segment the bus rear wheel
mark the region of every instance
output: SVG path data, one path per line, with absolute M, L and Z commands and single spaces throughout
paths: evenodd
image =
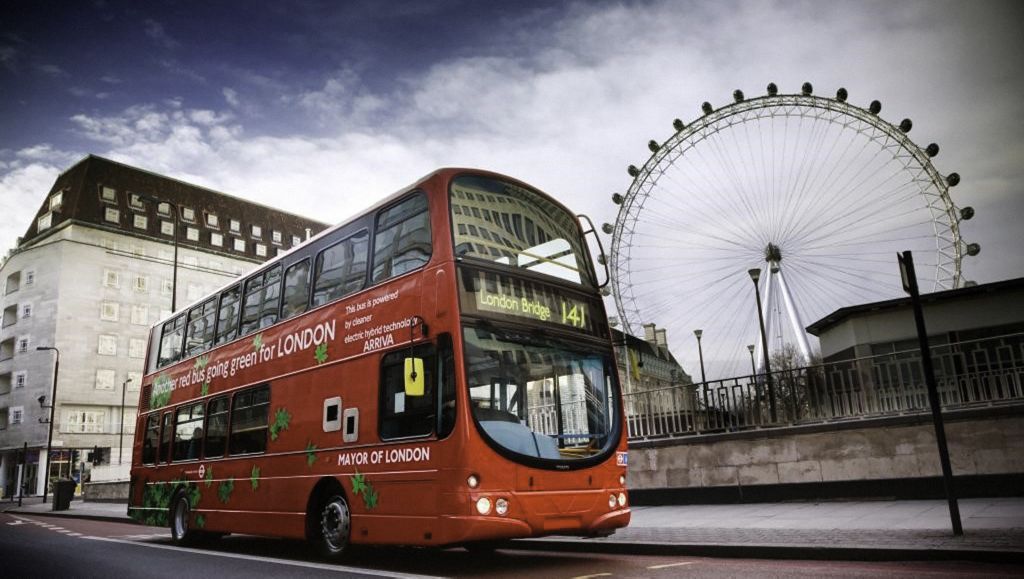
M 344 497 L 339 494 L 334 494 L 329 496 L 322 502 L 317 514 L 319 518 L 317 532 L 314 539 L 317 550 L 324 558 L 335 559 L 343 557 L 350 551 L 351 516 L 348 504 Z

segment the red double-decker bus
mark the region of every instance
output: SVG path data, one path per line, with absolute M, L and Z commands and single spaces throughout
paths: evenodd
M 491 546 L 498 540 L 557 534 L 606 536 L 630 521 L 625 485 L 627 458 L 622 404 L 606 315 L 581 223 L 569 210 L 543 193 L 508 177 L 476 170 L 438 170 L 352 220 L 332 228 L 157 324 L 151 332 L 132 463 L 129 513 L 142 523 L 170 526 L 174 540 L 184 543 L 234 532 L 309 539 L 325 556 L 341 556 L 354 544 Z

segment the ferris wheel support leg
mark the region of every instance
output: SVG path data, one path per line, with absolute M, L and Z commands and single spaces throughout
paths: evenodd
M 770 341 L 771 331 L 771 322 L 772 318 L 769 308 L 771 301 L 771 294 L 773 285 L 772 280 L 774 273 L 773 268 L 769 268 L 769 274 L 762 276 L 764 283 L 764 288 L 762 294 L 762 310 L 764 313 L 764 334 Z M 757 361 L 757 372 L 762 373 L 765 371 L 764 356 L 763 352 L 768 346 L 762 342 L 761 336 L 759 332 L 756 342 L 755 360 Z M 770 357 L 770 348 L 768 351 Z
M 779 286 L 798 346 L 802 355 L 804 363 L 809 365 L 811 361 L 811 353 L 809 344 L 804 326 L 795 305 L 791 294 L 780 266 L 777 271 Z

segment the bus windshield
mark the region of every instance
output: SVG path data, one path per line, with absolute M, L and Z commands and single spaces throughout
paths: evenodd
M 451 187 L 451 208 L 456 256 L 483 259 L 515 268 L 525 269 L 592 287 L 594 283 L 588 265 L 588 255 L 575 217 L 547 198 L 531 190 L 504 181 L 478 176 L 464 175 L 453 179 Z
M 607 352 L 572 346 L 563 339 L 551 340 L 536 332 L 527 333 L 502 330 L 484 324 L 464 327 L 466 367 L 472 411 L 482 433 L 500 451 L 531 459 L 550 460 L 562 463 L 603 454 L 618 440 L 618 425 L 613 361 Z

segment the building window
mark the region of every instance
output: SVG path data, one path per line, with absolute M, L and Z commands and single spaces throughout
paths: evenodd
M 206 225 L 211 228 L 219 228 L 219 220 L 217 214 L 207 213 L 206 216 Z
M 292 242 L 292 246 L 295 246 L 300 244 L 302 239 L 298 236 L 293 235 L 291 238 Z
M 272 242 L 276 244 L 282 244 L 282 233 L 277 230 L 271 230 L 271 234 Z
M 171 212 L 170 203 L 162 202 L 157 205 L 157 210 L 159 215 L 166 216 L 170 216 Z
M 96 390 L 113 390 L 115 381 L 115 370 L 111 369 L 97 369 L 96 373 L 95 386 Z
M 49 211 L 58 211 L 61 207 L 62 203 L 63 191 L 58 191 L 49 198 Z
M 131 323 L 137 325 L 148 325 L 148 305 L 133 305 L 131 312 Z
M 195 221 L 195 212 L 193 208 L 187 207 L 181 207 L 181 214 L 182 218 L 186 221 L 193 222 Z
M 115 203 L 117 202 L 117 198 L 116 191 L 112 188 L 104 186 L 101 186 L 101 199 L 106 202 Z
M 141 197 L 137 194 L 131 193 L 129 196 L 129 205 L 132 209 L 141 210 L 145 210 L 145 205 Z
M 129 381 L 127 385 L 127 391 L 136 391 L 140 390 L 143 378 L 143 374 L 139 372 L 127 372 L 127 378 Z
M 21 318 L 24 319 L 32 317 L 33 308 L 33 304 L 23 304 L 21 310 Z
M 109 207 L 105 209 L 104 216 L 105 220 L 109 222 L 115 223 L 119 223 L 119 209 Z
M 104 270 L 104 284 L 106 287 L 119 288 L 119 276 L 118 272 L 109 270 Z
M 223 247 L 223 235 L 219 233 L 212 232 L 210 236 L 210 241 L 211 245 L 218 247 Z
M 257 238 L 261 238 L 262 236 L 262 230 L 261 226 L 257 225 L 252 225 L 251 228 L 251 233 L 252 237 Z
M 115 335 L 98 335 L 98 354 L 106 356 L 115 356 L 117 352 L 117 340 Z
M 229 223 L 230 231 L 234 233 L 240 233 L 240 224 L 239 220 L 231 219 Z
M 261 243 L 255 243 L 255 251 L 258 256 L 262 257 L 266 257 L 267 253 L 267 246 Z
M 241 252 L 245 252 L 246 248 L 245 240 L 239 239 L 233 239 L 233 246 L 235 251 Z
M 187 240 L 195 242 L 199 240 L 199 232 L 197 228 L 189 227 L 186 230 L 186 236 Z
M 145 357 L 146 349 L 146 341 L 142 339 L 134 338 L 129 339 L 129 349 L 128 356 L 131 358 L 141 359 Z
M 28 286 L 34 284 L 35 277 L 35 273 L 32 269 L 25 272 L 25 285 Z
M 174 227 L 172 222 L 168 221 L 161 221 L 160 229 L 162 234 L 170 236 L 174 235 Z
M 19 371 L 13 373 L 13 387 L 16 389 L 22 388 L 26 385 L 27 379 L 27 371 Z
M 17 341 L 17 353 L 27 353 L 29 350 L 29 337 L 19 337 Z
M 119 317 L 119 304 L 116 302 L 105 302 L 107 301 L 101 303 L 100 319 L 104 321 L 118 321 Z
M 23 419 L 23 406 L 15 406 L 9 408 L 9 423 L 12 425 L 16 425 L 22 423 Z
M 148 224 L 147 216 L 138 214 L 133 216 L 133 224 L 135 228 L 140 229 L 146 229 Z
M 148 293 L 148 276 L 135 276 L 135 280 L 134 287 L 135 291 L 141 293 Z
M 43 215 L 37 219 L 37 231 L 43 231 L 51 227 L 52 223 L 52 212 L 48 212 Z
M 163 279 L 161 283 L 161 294 L 166 296 L 170 296 L 173 292 L 174 288 L 172 280 Z
M 65 413 L 65 418 L 63 431 L 71 433 L 100 433 L 104 432 L 105 411 L 84 411 L 70 410 Z

